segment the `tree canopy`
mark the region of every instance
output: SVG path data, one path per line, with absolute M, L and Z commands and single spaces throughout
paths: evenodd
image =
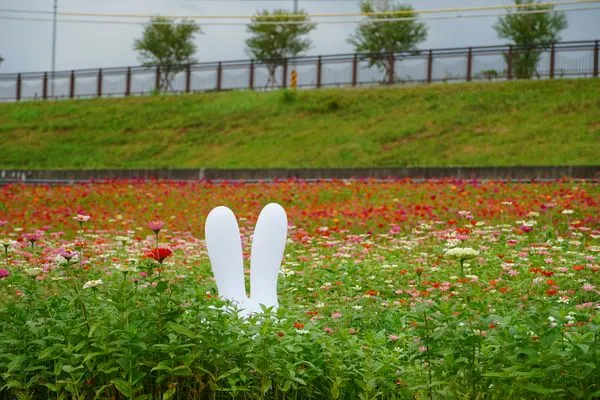
M 184 69 L 186 65 L 197 61 L 192 57 L 197 48 L 194 42 L 194 35 L 197 33 L 202 33 L 200 27 L 192 21 L 184 20 L 179 23 L 172 19 L 165 17 L 158 16 L 152 18 L 150 22 L 145 28 L 141 39 L 137 39 L 134 45 L 134 49 L 140 53 L 140 60 L 146 66 L 158 66 L 160 71 L 160 90 L 166 90 L 171 88 L 171 83 L 173 78 L 176 74 Z
M 312 41 L 305 36 L 317 27 L 310 22 L 308 15 L 302 10 L 295 14 L 283 9 L 278 9 L 271 12 L 267 10 L 260 11 L 253 18 L 247 29 L 251 36 L 246 41 L 248 56 L 266 63 L 269 73 L 269 79 L 267 86 L 276 84 L 275 73 L 277 66 L 282 65 L 285 59 L 297 56 L 311 47 Z M 290 22 L 298 22 L 291 25 Z
M 530 11 L 549 11 L 554 9 L 552 5 L 544 4 L 536 0 L 515 0 L 516 10 L 510 9 L 508 15 L 500 17 L 494 28 L 500 38 L 509 39 L 514 45 L 526 47 L 512 54 L 512 64 L 516 77 L 522 79 L 530 79 L 536 71 L 542 50 L 548 47 L 550 43 L 560 40 L 559 32 L 567 27 L 567 18 L 563 12 L 522 13 Z
M 353 45 L 356 52 L 369 54 L 364 57 L 370 61 L 369 66 L 375 65 L 385 70 L 388 82 L 395 81 L 394 72 L 395 53 L 415 51 L 418 44 L 425 40 L 428 32 L 425 23 L 416 20 L 416 14 L 410 5 L 389 4 L 387 1 L 375 3 L 369 0 L 361 3 L 361 11 L 367 15 L 368 21 L 361 23 L 357 28 L 355 33 L 349 37 L 348 42 Z M 381 21 L 387 19 L 394 19 L 391 21 Z M 382 57 L 381 53 L 387 53 Z

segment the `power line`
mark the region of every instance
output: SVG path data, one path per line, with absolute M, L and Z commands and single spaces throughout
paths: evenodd
M 422 20 L 441 20 L 498 17 L 509 15 L 512 13 L 486 13 L 484 14 L 470 14 L 464 15 L 460 14 L 440 16 L 410 17 L 388 18 L 365 20 L 367 19 L 355 20 L 350 19 L 317 21 L 310 22 L 310 23 L 322 25 L 327 24 L 352 24 L 366 22 L 379 23 L 399 21 Z M 58 20 L 62 23 L 110 24 L 117 25 L 139 25 L 140 22 L 133 21 L 103 20 L 69 19 L 67 20 Z M 595 10 L 600 10 L 600 6 L 592 6 L 588 7 L 567 8 L 555 10 L 537 10 L 521 11 L 511 14 L 540 14 L 556 12 L 571 12 Z M 43 22 L 52 22 L 52 19 L 24 17 L 0 16 L 0 20 L 34 21 Z M 247 22 L 203 22 L 201 26 L 244 26 L 248 24 Z M 258 21 L 257 23 L 265 25 L 293 25 L 307 23 L 304 21 Z
M 518 10 L 523 9 L 530 11 L 537 11 L 535 10 L 527 10 L 533 6 L 530 4 L 515 4 L 510 6 L 504 5 L 499 5 L 475 7 L 449 8 L 416 10 L 407 10 L 363 13 L 319 13 L 307 14 L 306 17 L 311 18 L 354 17 L 388 17 L 392 15 L 433 14 L 456 12 L 488 11 L 501 9 L 508 10 L 514 9 Z M 208 19 L 254 19 L 293 18 L 298 16 L 293 14 L 283 14 L 279 15 L 260 16 L 236 15 L 163 15 L 163 17 L 173 19 L 180 19 L 180 18 L 197 20 Z M 143 18 L 148 19 L 156 15 L 133 13 L 102 13 L 80 12 L 59 12 L 59 16 L 81 17 L 132 18 Z M 600 3 L 600 0 L 569 0 L 567 1 L 558 1 L 543 3 L 538 5 L 547 7 L 580 4 Z M 53 13 L 50 11 L 7 9 L 0 9 L 0 12 L 46 14 Z

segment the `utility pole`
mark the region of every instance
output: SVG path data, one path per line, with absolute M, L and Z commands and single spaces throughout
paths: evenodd
M 291 74 L 291 86 L 294 90 L 295 89 L 297 85 L 297 69 L 296 71 L 297 64 L 296 59 L 294 56 Z M 298 0 L 293 0 L 293 13 L 295 17 L 298 13 Z
M 52 60 L 51 83 L 51 98 L 53 98 L 55 94 L 55 79 L 56 57 L 56 40 L 57 18 L 57 1 L 59 0 L 54 0 L 53 15 L 53 21 L 52 56 Z

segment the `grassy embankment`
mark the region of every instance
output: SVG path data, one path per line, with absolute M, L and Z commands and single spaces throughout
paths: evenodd
M 600 79 L 529 82 L 438 84 L 432 86 L 355 89 L 337 89 L 291 92 L 237 92 L 111 99 L 0 104 L 0 168 L 123 168 L 158 167 L 186 168 L 205 167 L 336 167 L 359 166 L 457 166 L 558 165 L 587 165 L 600 164 Z

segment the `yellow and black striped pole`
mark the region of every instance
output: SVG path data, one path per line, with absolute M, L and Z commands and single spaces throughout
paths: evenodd
M 297 85 L 297 72 L 295 69 L 291 71 L 291 74 L 290 85 L 292 89 L 296 89 Z

